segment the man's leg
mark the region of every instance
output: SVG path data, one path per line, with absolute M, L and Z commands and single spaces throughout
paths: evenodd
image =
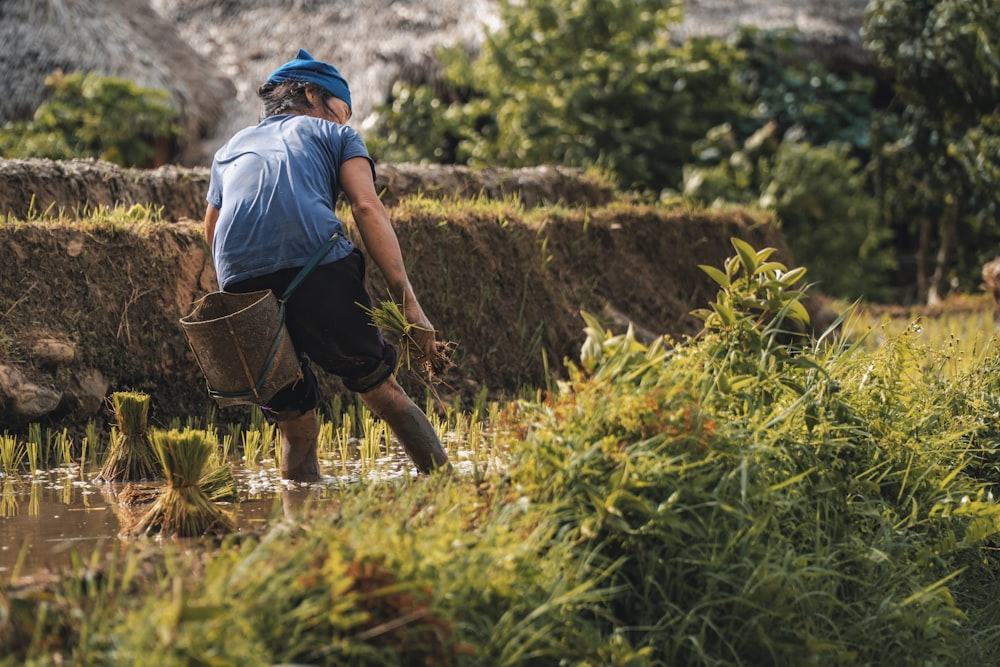
M 319 428 L 316 409 L 311 409 L 289 418 L 279 413 L 275 418 L 281 437 L 282 452 L 280 466 L 282 479 L 306 483 L 319 482 L 322 478 L 320 472 L 317 452 Z
M 316 407 L 319 401 L 318 385 L 307 358 L 302 356 L 302 379 L 278 392 L 262 410 L 268 422 L 277 425 L 281 438 L 281 475 L 283 479 L 306 483 L 318 482 L 322 479 L 318 461 L 318 441 L 319 427 Z
M 423 412 L 410 399 L 394 377 L 390 376 L 387 380 L 368 392 L 359 394 L 363 402 L 374 414 L 385 422 L 401 442 L 406 452 L 421 473 L 428 473 L 437 468 L 452 469 L 447 455 L 433 427 Z

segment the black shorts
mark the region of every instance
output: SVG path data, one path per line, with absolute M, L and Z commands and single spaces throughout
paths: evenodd
M 315 378 L 309 368 L 310 362 L 341 379 L 348 389 L 362 394 L 376 388 L 394 373 L 397 361 L 397 351 L 385 341 L 378 328 L 372 324 L 370 315 L 360 307 L 372 308 L 372 301 L 366 287 L 364 257 L 357 248 L 351 254 L 338 261 L 316 267 L 296 289 L 286 303 L 285 321 L 291 339 L 303 362 L 304 381 L 282 390 L 269 401 L 266 407 L 273 411 L 294 409 L 307 410 L 317 406 L 319 399 Z M 297 267 L 246 280 L 227 286 L 225 291 L 241 293 L 270 289 L 280 298 L 287 286 L 300 271 Z

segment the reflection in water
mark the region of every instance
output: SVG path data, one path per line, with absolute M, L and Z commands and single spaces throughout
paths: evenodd
M 92 554 L 125 547 L 130 541 L 119 537 L 120 531 L 133 523 L 135 512 L 143 512 L 148 505 L 129 505 L 118 502 L 118 493 L 127 485 L 96 480 L 99 470 L 83 473 L 78 466 L 53 469 L 19 477 L 9 476 L 3 479 L 0 497 L 0 580 L 16 570 L 20 576 L 50 568 L 56 569 L 72 564 L 75 558 L 88 562 Z M 238 532 L 258 533 L 274 518 L 308 507 L 318 511 L 335 496 L 338 489 L 362 479 L 375 483 L 399 480 L 416 473 L 409 460 L 402 453 L 363 462 L 357 460 L 322 462 L 323 483 L 306 487 L 282 481 L 272 461 L 259 462 L 250 467 L 234 466 L 234 473 L 240 492 L 240 502 L 221 504 L 234 515 Z

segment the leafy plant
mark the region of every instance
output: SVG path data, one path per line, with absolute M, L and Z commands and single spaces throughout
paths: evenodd
M 650 659 L 666 664 L 781 664 L 814 661 L 826 664 L 928 661 L 956 665 L 975 643 L 952 594 L 979 579 L 963 580 L 963 569 L 1000 526 L 1000 512 L 982 481 L 965 473 L 976 448 L 976 407 L 955 400 L 954 385 L 935 380 L 934 369 L 917 365 L 926 353 L 906 338 L 870 357 L 860 343 L 788 336 L 806 320 L 797 283 L 805 273 L 770 260 L 771 252 L 733 241 L 737 253 L 721 269 L 703 267 L 720 287 L 716 300 L 700 313 L 707 327 L 700 337 L 669 349 L 663 340 L 646 347 L 629 333 L 612 335 L 590 316 L 581 364 L 558 394 L 529 409 L 528 449 L 536 454 L 533 465 L 517 468 L 515 482 L 532 490 L 539 502 L 553 502 L 564 533 L 575 537 L 594 565 L 618 562 L 609 584 L 616 595 L 607 602 L 610 627 L 625 628 L 625 642 L 650 649 Z
M 722 42 L 697 38 L 677 47 L 669 43 L 670 26 L 681 20 L 681 4 L 673 0 L 647 0 L 625 3 L 609 0 L 581 3 L 570 0 L 546 0 L 525 5 L 505 1 L 499 5 L 503 27 L 489 34 L 480 57 L 470 64 L 459 50 L 442 53 L 448 94 L 437 95 L 424 88 L 396 87 L 394 102 L 381 113 L 387 141 L 373 140 L 371 149 L 387 159 L 414 158 L 512 166 L 558 163 L 578 167 L 609 165 L 621 185 L 652 189 L 677 186 L 692 143 L 730 115 L 744 92 L 735 77 L 739 52 Z
M 802 326 L 809 324 L 809 315 L 801 301 L 805 291 L 792 288 L 807 272 L 801 267 L 790 270 L 782 263 L 768 260 L 777 249 L 767 248 L 757 251 L 745 241 L 734 237 L 731 242 L 737 254 L 727 259 L 722 270 L 706 265 L 699 267 L 721 287 L 716 300 L 710 304 L 711 310 L 699 309 L 693 313 L 705 322 L 705 331 L 737 335 L 741 351 L 754 353 L 770 349 L 778 334 L 788 334 L 788 330 L 782 328 L 787 321 Z
M 37 109 L 32 120 L 8 123 L 0 129 L 0 155 L 9 158 L 41 157 L 60 160 L 75 158 L 97 158 L 125 166 L 150 166 L 156 154 L 158 142 L 169 142 L 182 135 L 177 113 L 170 105 L 165 91 L 140 87 L 128 80 L 115 77 L 104 77 L 96 73 L 70 73 L 56 72 L 45 78 L 45 85 L 52 90 L 52 97 Z

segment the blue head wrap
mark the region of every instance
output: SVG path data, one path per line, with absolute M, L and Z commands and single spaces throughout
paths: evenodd
M 266 81 L 276 83 L 291 81 L 306 81 L 321 87 L 334 96 L 344 101 L 351 109 L 351 101 L 349 88 L 346 81 L 336 68 L 327 63 L 315 60 L 306 50 L 300 49 L 295 59 L 286 63 L 273 72 Z

